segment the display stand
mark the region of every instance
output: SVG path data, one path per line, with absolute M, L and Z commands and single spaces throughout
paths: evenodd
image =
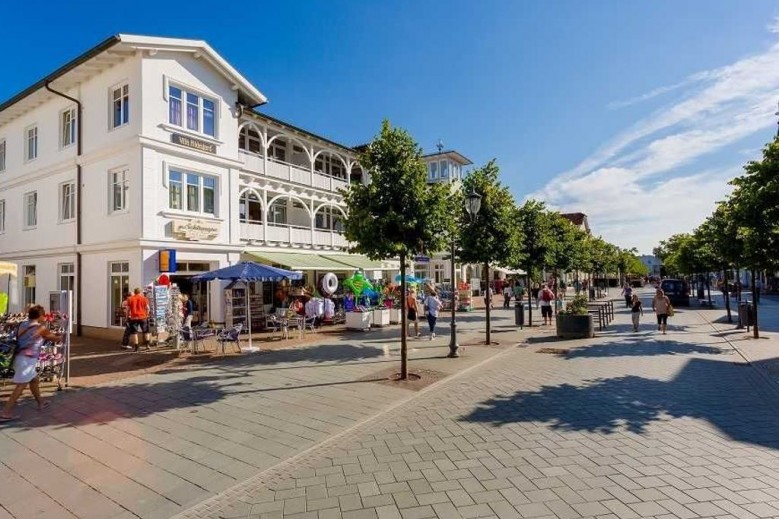
M 462 282 L 458 283 L 457 300 L 457 311 L 473 311 L 472 296 L 472 292 L 471 285 L 466 283 Z
M 372 326 L 381 327 L 388 326 L 390 323 L 390 309 L 382 308 L 376 308 L 372 310 L 372 317 L 373 319 Z
M 391 308 L 393 309 L 389 309 L 390 315 L 390 324 L 399 324 L 401 321 L 402 315 L 401 311 L 402 312 L 400 308 Z
M 357 330 L 366 331 L 370 329 L 372 318 L 372 312 L 345 312 L 346 320 L 345 324 L 347 329 L 352 330 Z
M 228 328 L 243 323 L 248 326 L 246 319 L 247 314 L 251 316 L 251 329 L 256 331 L 264 329 L 265 325 L 265 316 L 262 292 L 254 290 L 253 284 L 240 281 L 235 281 L 226 287 L 225 292 L 225 323 Z M 249 294 L 247 298 L 247 290 L 249 290 Z

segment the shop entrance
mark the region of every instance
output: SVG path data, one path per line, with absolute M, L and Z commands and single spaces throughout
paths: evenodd
M 193 283 L 191 278 L 195 275 L 212 270 L 210 263 L 206 262 L 193 262 L 177 262 L 177 272 L 170 275 L 170 281 L 178 286 L 181 294 L 185 294 L 193 301 L 194 307 L 193 320 L 193 325 L 209 321 L 209 283 Z

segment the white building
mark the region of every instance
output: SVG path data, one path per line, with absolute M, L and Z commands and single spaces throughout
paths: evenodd
M 648 268 L 648 276 L 660 278 L 661 274 L 662 261 L 655 256 L 651 255 L 642 255 L 638 257 L 642 263 Z
M 187 292 L 189 275 L 234 263 L 249 256 L 306 273 L 313 284 L 315 272 L 391 269 L 392 264 L 380 264 L 346 252 L 340 219 L 345 210 L 339 190 L 352 182 L 366 181 L 352 149 L 254 111 L 267 98 L 203 41 L 123 35 L 108 39 L 0 105 L 0 259 L 18 264 L 20 276 L 9 292 L 12 313 L 35 301 L 47 305 L 49 291 L 72 288 L 76 293 L 75 321 L 85 333 L 103 335 L 120 331 L 120 305 L 125 291 L 152 283 L 160 274 L 160 251 L 175 249 L 178 271 L 171 277 Z M 204 297 L 210 319 L 221 321 L 223 297 L 214 285 Z

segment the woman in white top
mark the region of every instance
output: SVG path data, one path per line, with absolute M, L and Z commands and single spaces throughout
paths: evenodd
M 426 297 L 424 301 L 424 306 L 431 334 L 430 339 L 432 341 L 435 337 L 435 327 L 439 311 L 442 306 L 442 304 L 435 290 L 431 289 Z

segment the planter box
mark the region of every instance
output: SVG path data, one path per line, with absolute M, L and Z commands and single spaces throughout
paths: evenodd
M 588 315 L 580 315 L 558 314 L 556 320 L 557 336 L 564 339 L 571 339 L 590 338 L 594 337 L 594 329 L 592 316 Z
M 388 309 L 375 309 L 372 311 L 373 315 L 373 326 L 382 327 L 390 325 L 390 315 L 391 311 Z
M 352 330 L 361 330 L 365 331 L 370 329 L 372 318 L 372 312 L 347 312 L 345 322 L 346 328 Z
M 398 308 L 393 308 L 389 310 L 390 314 L 390 323 L 393 324 L 399 324 L 401 321 L 401 310 Z

